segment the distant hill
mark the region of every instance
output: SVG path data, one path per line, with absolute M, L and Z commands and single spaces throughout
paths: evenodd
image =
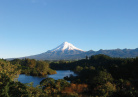
M 111 57 L 118 57 L 125 58 L 132 57 L 130 58 L 135 57 L 137 57 L 138 55 L 138 48 L 134 49 L 121 49 L 107 50 L 103 50 L 95 51 L 91 50 L 86 52 L 76 56 L 81 56 L 81 58 L 86 56 L 88 56 L 102 54 L 107 55 Z M 84 56 L 84 55 L 85 55 L 85 56 Z
M 134 49 L 121 49 L 105 50 L 94 51 L 92 50 L 88 51 L 84 51 L 76 47 L 70 43 L 66 42 L 63 43 L 57 47 L 53 49 L 43 53 L 36 55 L 24 57 L 23 57 L 19 59 L 26 58 L 27 58 L 39 60 L 71 60 L 82 59 L 86 57 L 86 56 L 90 57 L 88 56 L 94 55 L 103 54 L 113 57 L 119 57 L 123 58 L 132 57 L 137 57 L 138 55 L 138 48 Z

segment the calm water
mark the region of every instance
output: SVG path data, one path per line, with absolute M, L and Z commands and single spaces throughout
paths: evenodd
M 22 83 L 28 83 L 33 82 L 33 86 L 35 87 L 35 86 L 39 85 L 39 84 L 42 80 L 46 78 L 47 77 L 39 77 L 31 76 L 23 74 L 20 74 L 18 78 L 18 82 L 19 81 Z M 71 74 L 75 76 L 76 75 L 73 71 L 67 70 L 57 70 L 57 74 L 52 75 L 48 75 L 48 77 L 55 79 L 55 80 L 62 79 L 66 76 L 69 76 Z

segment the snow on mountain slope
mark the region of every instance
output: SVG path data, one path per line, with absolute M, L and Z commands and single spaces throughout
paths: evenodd
M 76 47 L 70 43 L 66 42 L 65 42 L 63 43 L 57 47 L 49 51 L 53 51 L 51 52 L 56 51 L 60 51 L 71 50 L 75 50 L 84 51 Z

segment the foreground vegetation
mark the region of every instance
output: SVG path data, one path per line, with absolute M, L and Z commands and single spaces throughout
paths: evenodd
M 114 58 L 104 55 L 100 54 L 102 55 L 96 55 L 89 57 L 86 56 L 86 59 L 81 60 L 73 62 L 60 61 L 59 63 L 51 63 L 50 66 L 51 68 L 56 69 L 68 69 L 73 70 L 79 75 L 75 77 L 71 75 L 70 77 L 65 77 L 65 79 L 71 81 L 71 83 L 84 84 L 88 85 L 87 95 L 88 93 L 92 96 L 103 96 L 122 97 L 134 97 L 138 96 L 138 57 L 134 58 Z
M 138 95 L 138 57 L 134 58 L 112 58 L 108 56 L 104 55 L 95 55 L 82 60 L 72 62 L 66 61 L 53 62 L 51 63 L 50 64 L 44 61 L 38 61 L 31 59 L 22 59 L 24 60 L 17 59 L 10 61 L 11 62 L 4 60 L 0 59 L 0 97 L 58 97 L 56 96 L 63 97 L 79 97 L 77 96 L 84 97 L 93 96 L 93 97 L 97 96 L 102 97 L 100 96 L 107 97 L 137 97 Z M 23 73 L 35 76 L 43 76 L 47 74 L 52 74 L 56 72 L 55 71 L 51 69 L 58 69 L 63 70 L 68 69 L 72 70 L 77 73 L 78 76 L 74 76 L 72 75 L 69 77 L 65 77 L 65 81 L 64 79 L 55 80 L 51 78 L 47 78 L 41 81 L 39 86 L 35 87 L 34 88 L 32 84 L 31 83 L 26 85 L 14 80 L 20 73 Z M 67 82 L 66 79 L 67 80 L 71 81 L 71 83 Z

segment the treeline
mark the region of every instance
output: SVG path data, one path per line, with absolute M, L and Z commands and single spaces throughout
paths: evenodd
M 8 61 L 0 59 L 0 74 L 6 74 L 4 75 L 8 77 L 12 80 L 14 80 L 14 78 L 18 77 L 18 76 L 21 72 L 21 71 L 18 67 L 20 66 L 18 65 L 13 65 Z
M 84 59 L 77 61 L 69 62 L 71 61 L 64 61 L 54 62 L 50 63 L 50 65 L 46 62 L 42 61 L 38 61 L 31 59 L 25 59 L 19 60 L 21 59 L 12 60 L 11 62 L 4 60 L 0 60 L 0 71 L 1 69 L 0 78 L 0 97 L 53 97 L 57 97 L 57 95 L 60 97 L 91 97 L 137 97 L 138 95 L 138 57 L 134 58 L 114 58 L 104 55 L 95 55 L 90 57 L 86 57 L 86 59 Z M 76 76 L 71 75 L 70 77 L 66 77 L 63 79 L 55 80 L 51 78 L 47 78 L 43 80 L 40 82 L 40 86 L 34 87 L 31 84 L 25 85 L 19 82 L 14 81 L 11 79 L 14 79 L 16 74 L 23 73 L 42 76 L 43 75 L 48 74 L 48 69 L 48 68 L 64 70 L 66 69 L 75 71 L 78 75 Z M 38 72 L 36 73 L 30 73 L 34 71 Z M 70 83 L 66 81 L 66 80 L 70 81 Z M 47 72 L 46 72 L 42 70 L 46 70 Z
M 86 56 L 86 59 L 78 60 L 80 61 L 71 62 L 61 61 L 58 63 L 51 63 L 50 66 L 51 68 L 56 69 L 69 69 L 75 71 L 78 75 L 79 76 L 75 76 L 65 77 L 65 79 L 71 81 L 71 83 L 80 84 L 86 84 L 88 85 L 88 89 L 87 92 L 92 96 L 103 96 L 122 97 L 134 97 L 138 96 L 138 57 L 134 58 L 113 58 L 105 55 L 99 54 L 101 55 L 96 55 L 89 57 Z
M 37 87 L 33 87 L 33 83 L 23 84 L 19 82 L 14 80 L 17 76 L 18 75 L 22 72 L 24 72 L 24 70 L 22 71 L 20 70 L 24 67 L 29 66 L 29 68 L 34 67 L 35 67 L 34 65 L 30 64 L 25 64 L 31 61 L 30 59 L 20 60 L 17 61 L 17 59 L 10 62 L 5 60 L 1 60 L 0 58 L 0 97 L 58 97 L 78 97 L 78 94 L 73 94 L 75 93 L 73 91 L 77 91 L 74 88 L 75 86 L 77 90 L 78 91 L 81 92 L 83 87 L 87 88 L 87 86 L 83 85 L 78 86 L 77 84 L 71 84 L 65 80 L 63 79 L 55 80 L 51 78 L 47 78 L 41 81 L 39 85 Z M 32 62 L 36 62 L 36 66 L 37 66 L 39 62 L 39 65 L 45 64 L 44 66 L 47 66 L 45 62 L 43 64 L 43 61 L 34 61 Z M 79 89 L 77 88 L 81 86 L 82 88 Z M 72 91 L 68 91 L 69 90 L 70 90 Z M 69 93 L 71 92 L 71 94 Z M 11 64 L 12 63 L 14 64 Z M 57 95 L 54 95 L 55 94 Z
M 111 73 L 113 77 L 117 79 L 120 78 L 126 79 L 133 78 L 137 78 L 138 70 L 138 57 L 134 58 L 113 58 L 106 55 L 101 54 L 99 55 L 94 55 L 90 57 L 87 57 L 86 55 L 86 59 L 84 59 L 77 61 L 72 62 L 68 61 L 66 61 L 62 60 L 58 62 L 53 62 L 50 64 L 50 68 L 54 69 L 55 70 L 72 70 L 76 72 L 78 72 L 78 70 L 90 68 L 102 69 L 106 69 L 109 73 Z
M 15 59 L 11 61 L 10 62 L 14 65 L 20 64 L 18 65 L 20 65 L 19 68 L 21 69 L 21 73 L 24 74 L 26 74 L 34 76 L 45 76 L 49 74 L 56 74 L 56 71 L 51 69 L 50 67 L 49 69 L 49 63 L 44 61 L 39 61 L 32 59 Z
M 34 68 L 36 67 L 32 66 L 34 64 L 30 64 L 30 66 L 28 67 L 29 63 L 28 62 L 36 62 L 37 65 L 41 63 L 41 65 L 44 64 L 42 65 L 46 66 L 46 62 L 42 63 L 40 62 L 42 61 L 32 61 L 28 59 L 22 60 L 18 60 L 18 59 L 11 61 L 12 62 L 6 60 L 0 59 L 0 97 L 41 97 L 39 96 L 44 97 L 48 97 L 43 91 L 42 93 L 42 89 L 39 87 L 32 87 L 34 86 L 30 84 L 26 85 L 21 83 L 16 80 L 16 79 L 20 73 L 24 72 L 25 68 L 32 68 L 31 67 L 31 65 L 33 69 Z M 36 70 L 40 70 L 40 68 L 41 67 L 38 67 L 39 69 Z M 49 66 L 48 64 L 47 67 Z M 54 69 L 53 71 L 55 72 Z M 28 63 L 28 65 L 26 64 Z

